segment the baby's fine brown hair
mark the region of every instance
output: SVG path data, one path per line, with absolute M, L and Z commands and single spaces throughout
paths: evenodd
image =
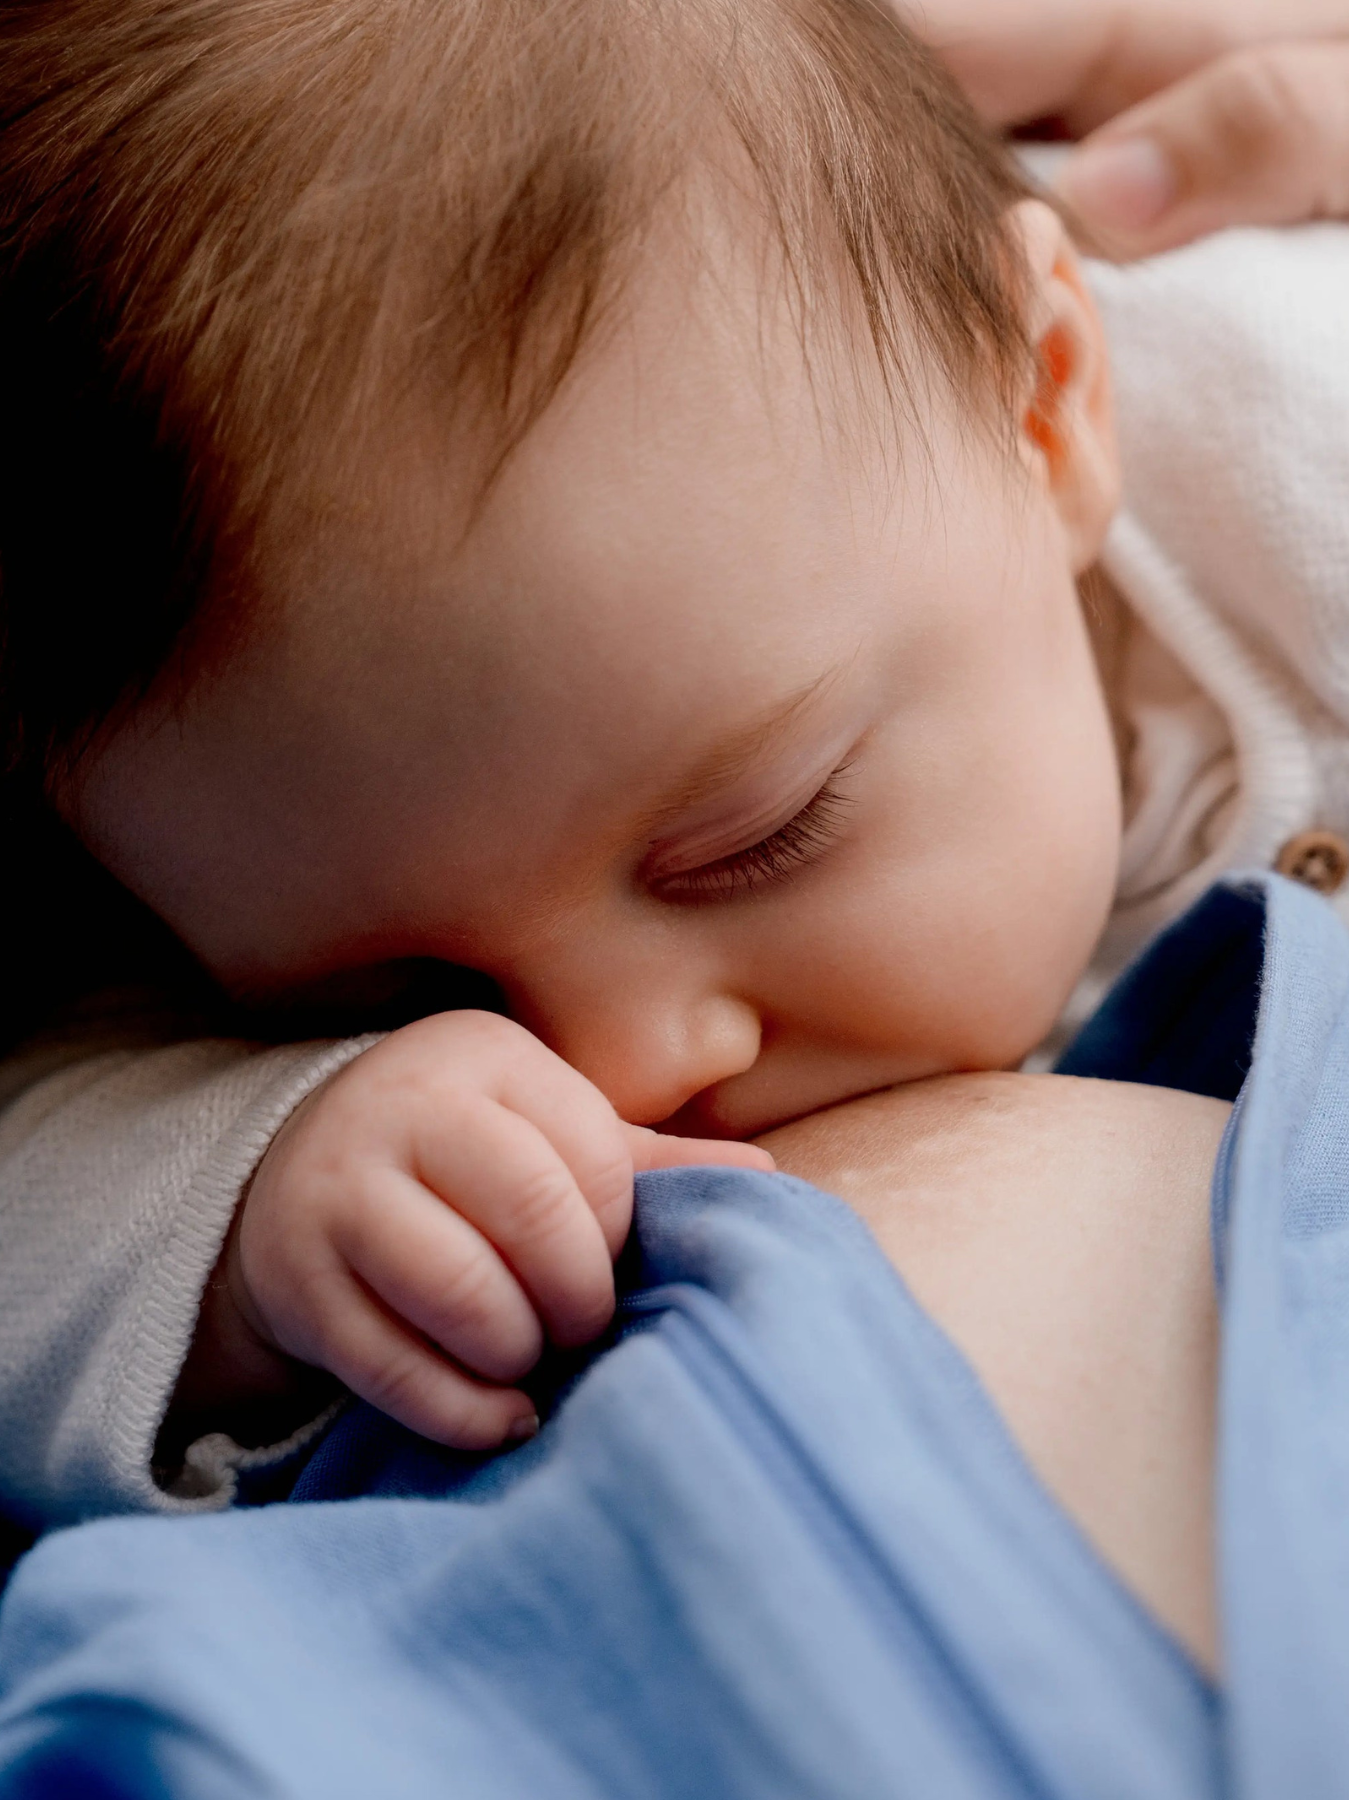
M 1003 221 L 1022 184 L 950 83 L 882 0 L 0 0 L 0 768 L 45 779 L 170 665 L 190 670 L 207 615 L 245 617 L 259 586 L 256 545 L 285 535 L 327 492 L 360 501 L 361 470 L 400 419 L 485 422 L 499 462 L 546 407 L 615 297 L 653 215 L 695 166 L 720 158 L 772 232 L 805 332 L 849 317 L 897 399 L 934 364 L 974 406 L 1010 404 L 1028 367 L 1016 261 Z

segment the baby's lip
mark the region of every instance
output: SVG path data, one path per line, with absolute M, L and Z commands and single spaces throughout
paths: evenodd
M 663 1134 L 726 1141 L 750 1141 L 810 1115 L 876 1090 L 868 1088 L 827 1097 L 803 1106 L 778 1110 L 739 1108 L 719 1103 L 718 1089 L 714 1088 L 695 1096 L 675 1113 L 652 1128 Z
M 711 1139 L 750 1141 L 800 1120 L 876 1093 L 948 1071 L 929 1067 L 884 1067 L 873 1063 L 837 1080 L 836 1085 L 827 1082 L 811 1083 L 811 1091 L 758 1096 L 747 1090 L 740 1076 L 704 1090 L 653 1129 L 666 1134 Z

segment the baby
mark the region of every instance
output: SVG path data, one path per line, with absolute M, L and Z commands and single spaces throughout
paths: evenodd
M 1233 854 L 1234 780 L 1220 716 L 1103 579 L 1088 623 L 1078 585 L 1099 560 L 1120 489 L 1103 330 L 1062 222 L 1022 184 L 892 13 L 864 0 L 50 0 L 0 20 L 1 310 L 10 424 L 0 530 L 11 787 L 41 794 L 85 847 L 232 996 L 254 1005 L 376 993 L 427 961 L 482 971 L 510 1013 L 438 1012 L 388 1034 L 266 1052 L 222 1041 L 150 1047 L 68 1035 L 16 1060 L 3 1132 L 7 1297 L 6 1493 L 37 1519 L 123 1505 L 222 1504 L 230 1471 L 204 1454 L 167 1497 L 148 1468 L 169 1395 L 194 1423 L 296 1396 L 312 1365 L 433 1439 L 474 1450 L 530 1434 L 537 1421 L 521 1382 L 545 1343 L 585 1343 L 607 1323 L 636 1170 L 688 1159 L 767 1164 L 744 1140 L 841 1099 L 944 1072 L 1015 1067 L 1051 1032 L 1107 929 L 1119 882 L 1123 822 L 1118 736 L 1137 769 L 1142 716 L 1181 722 L 1176 793 L 1129 788 L 1130 820 L 1170 805 L 1167 872 L 1134 854 L 1135 938 Z M 1298 830 L 1331 824 L 1318 789 L 1299 800 Z M 1208 800 L 1194 812 L 1193 742 Z

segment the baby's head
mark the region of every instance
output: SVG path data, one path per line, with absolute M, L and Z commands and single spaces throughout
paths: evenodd
M 0 312 L 12 409 L 1 526 L 11 761 L 36 771 L 89 847 L 235 991 L 269 997 L 428 956 L 479 969 L 498 981 L 514 1014 L 600 1085 L 626 1117 L 742 1136 L 858 1092 L 936 1072 L 1012 1064 L 1047 1030 L 1098 938 L 1113 895 L 1120 808 L 1110 729 L 1076 593 L 1114 507 L 1115 473 L 1102 342 L 1056 216 L 1022 189 L 925 56 L 874 0 L 54 0 L 10 13 L 0 47 L 5 262 Z

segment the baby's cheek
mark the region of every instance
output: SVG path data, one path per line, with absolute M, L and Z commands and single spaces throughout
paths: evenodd
M 850 996 L 855 1030 L 876 1045 L 902 1046 L 928 1073 L 1016 1068 L 1051 1029 L 1090 959 L 1109 910 L 1111 883 L 1095 880 L 1078 888 L 1026 896 L 992 887 L 950 894 L 922 918 L 914 910 L 875 947 L 877 953 L 857 969 Z
M 1017 1068 L 1050 1032 L 1090 962 L 1106 922 L 1113 896 L 1113 870 L 1104 870 L 1074 888 L 1066 884 L 1038 905 L 1017 909 L 1009 895 L 1005 913 L 979 959 L 972 955 L 955 966 L 953 1005 L 965 1035 L 962 1060 L 952 1067 L 995 1069 Z

